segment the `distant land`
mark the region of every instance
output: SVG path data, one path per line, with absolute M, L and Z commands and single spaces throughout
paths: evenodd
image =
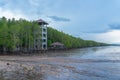
M 120 46 L 120 44 L 108 44 L 111 46 Z

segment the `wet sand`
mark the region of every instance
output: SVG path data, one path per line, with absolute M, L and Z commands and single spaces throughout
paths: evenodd
M 35 56 L 0 56 L 0 70 L 7 69 L 10 71 L 14 70 L 16 65 L 18 68 L 22 67 L 26 68 L 28 70 L 34 70 L 39 73 L 41 73 L 43 77 L 42 76 L 42 80 L 116 80 L 120 80 L 120 48 L 118 47 L 106 47 L 108 48 L 102 47 L 104 48 L 95 48 L 81 49 L 76 51 L 70 52 L 68 53 L 72 53 L 72 57 L 71 55 L 66 57 L 61 56 L 53 57 L 55 56 L 50 57 L 42 56 L 43 57 L 36 55 L 38 56 L 33 55 Z M 85 54 L 81 56 L 81 53 L 83 53 Z M 41 79 L 34 79 L 37 80 L 41 80 Z M 74 52 L 74 56 L 73 54 Z M 9 62 L 9 66 L 8 64 Z
M 113 68 L 114 72 L 114 74 L 118 74 L 114 76 L 117 76 L 115 77 L 110 77 L 115 75 L 113 75 L 104 73 L 105 67 L 103 70 L 99 65 L 102 64 L 102 65 L 111 64 L 120 63 L 120 61 L 118 60 L 100 60 L 84 59 L 77 59 L 61 57 L 42 57 L 42 58 L 38 56 L 25 56 L 27 57 L 19 56 L 0 56 L 0 69 L 4 69 L 8 67 L 7 63 L 9 63 L 9 67 L 10 65 L 15 66 L 22 66 L 20 65 L 25 66 L 28 68 L 32 68 L 34 67 L 40 69 L 36 71 L 38 71 L 42 73 L 44 73 L 44 80 L 57 80 L 55 79 L 62 80 L 81 80 L 79 79 L 86 80 L 114 80 L 112 79 L 117 80 L 119 80 L 120 78 L 120 69 L 119 71 L 115 70 L 114 69 L 116 68 Z M 99 67 L 94 67 L 94 65 L 98 65 L 98 66 Z M 106 69 L 109 68 L 109 67 L 106 67 Z M 110 69 L 109 70 L 112 68 L 110 66 Z M 14 70 L 13 67 L 12 69 Z

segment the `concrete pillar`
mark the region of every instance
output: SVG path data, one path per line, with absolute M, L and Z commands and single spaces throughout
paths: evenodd
M 43 24 L 41 25 L 42 31 L 42 50 L 47 50 L 47 25 Z

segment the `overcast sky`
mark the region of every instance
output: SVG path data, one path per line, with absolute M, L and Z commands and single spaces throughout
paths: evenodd
M 22 18 L 24 18 L 28 20 L 37 20 L 41 18 L 45 20 L 49 23 L 49 27 L 50 26 L 64 32 L 74 36 L 83 38 L 84 39 L 94 40 L 97 41 L 109 43 L 120 43 L 120 0 L 0 0 L 0 17 L 4 16 L 8 18 L 12 18 L 13 17 L 17 19 Z

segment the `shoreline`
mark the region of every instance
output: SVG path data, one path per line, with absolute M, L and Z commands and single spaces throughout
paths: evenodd
M 46 56 L 50 54 L 54 54 L 62 52 L 60 53 L 62 53 L 73 50 L 82 49 L 90 48 L 99 47 L 106 47 L 104 46 L 92 46 L 88 47 L 83 47 L 75 48 L 61 49 L 55 49 L 49 50 L 51 49 L 40 51 L 42 50 L 38 51 L 24 52 L 18 52 L 20 51 L 14 52 L 9 52 L 11 53 L 8 52 L 4 53 L 4 52 L 0 54 L 0 56 L 31 56 L 38 55 L 42 57 Z M 107 45 L 106 44 L 106 46 L 107 46 Z M 56 56 L 57 56 L 57 55 L 56 54 Z

